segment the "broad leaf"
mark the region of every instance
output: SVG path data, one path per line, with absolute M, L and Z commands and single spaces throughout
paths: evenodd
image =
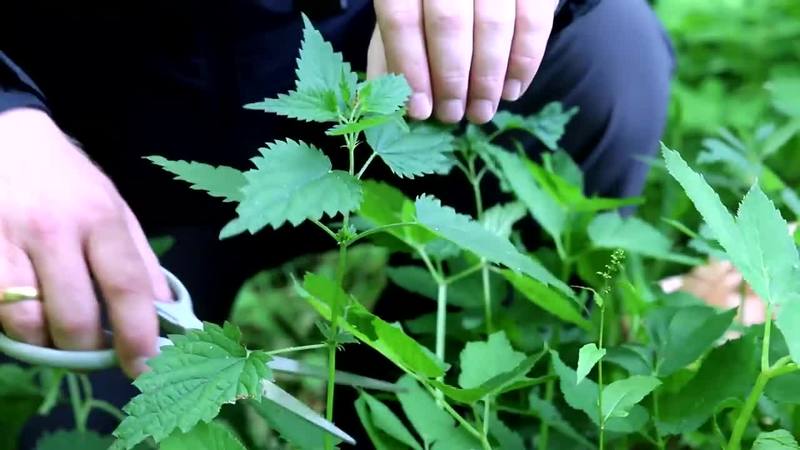
M 496 412 L 492 411 L 488 419 L 489 421 L 489 435 L 495 439 L 498 443 L 498 445 L 492 448 L 499 450 L 526 450 L 525 442 L 522 436 L 516 431 L 512 429 L 500 420 Z
M 670 240 L 653 226 L 635 217 L 622 218 L 617 212 L 610 212 L 596 216 L 589 225 L 587 231 L 594 246 L 606 249 L 615 249 L 620 248 L 630 252 L 689 265 L 702 265 L 702 260 L 673 252 Z
M 439 389 L 448 397 L 458 402 L 466 404 L 473 404 L 478 401 L 489 397 L 493 397 L 512 390 L 517 390 L 541 382 L 541 379 L 532 379 L 524 377 L 535 365 L 540 360 L 544 353 L 540 353 L 523 359 L 514 367 L 502 372 L 490 369 L 484 372 L 499 372 L 480 384 L 473 387 L 459 388 L 451 386 L 439 381 L 430 382 Z
M 432 300 L 437 300 L 438 288 L 436 282 L 431 275 L 425 268 L 418 266 L 387 267 L 387 275 L 392 282 L 404 289 Z M 481 297 L 474 294 L 483 288 L 481 273 L 476 273 L 449 283 L 447 290 L 447 301 L 448 305 L 466 308 L 479 309 L 483 308 L 483 301 Z M 506 285 L 498 275 L 490 273 L 490 289 L 492 298 L 504 298 L 507 291 Z
M 461 427 L 457 426 L 456 422 L 437 402 L 431 395 L 427 392 L 411 377 L 407 375 L 399 380 L 397 384 L 406 390 L 397 394 L 403 410 L 414 428 L 425 443 L 425 447 L 434 450 L 478 450 L 482 448 L 478 440 Z
M 160 156 L 151 156 L 146 158 L 153 163 L 161 167 L 165 170 L 176 175 L 175 179 L 190 183 L 192 189 L 205 191 L 213 197 L 220 197 L 227 201 L 239 201 L 243 198 L 241 190 L 246 182 L 244 175 L 241 171 L 227 166 L 220 166 L 216 167 L 198 162 L 174 161 L 168 160 Z
M 612 417 L 627 417 L 631 409 L 640 402 L 656 388 L 661 384 L 661 381 L 654 377 L 650 376 L 635 375 L 628 378 L 616 381 L 603 388 L 602 395 L 602 413 L 605 421 Z
M 407 450 L 408 446 L 398 441 L 379 429 L 375 424 L 365 398 L 360 395 L 354 404 L 358 416 L 375 450 Z
M 330 136 L 340 136 L 348 134 L 354 134 L 362 132 L 368 129 L 376 127 L 395 120 L 403 120 L 393 116 L 367 116 L 355 122 L 339 124 L 332 127 L 325 133 Z
M 691 306 L 676 310 L 669 322 L 664 341 L 660 343 L 657 353 L 657 371 L 659 376 L 666 377 L 695 361 L 711 348 L 713 348 L 715 342 L 723 336 L 730 326 L 736 314 L 736 308 L 723 312 L 718 312 L 713 308 L 702 306 Z
M 492 121 L 498 128 L 500 132 L 504 132 L 515 129 L 521 129 L 526 131 L 537 137 L 549 150 L 556 150 L 558 147 L 558 142 L 564 133 L 566 125 L 577 112 L 577 106 L 565 111 L 560 102 L 551 102 L 543 107 L 539 112 L 533 115 L 525 117 L 502 111 L 498 112 L 495 116 Z
M 317 426 L 312 424 L 299 416 L 287 410 L 271 400 L 264 398 L 259 401 L 252 401 L 248 403 L 258 414 L 266 420 L 269 426 L 279 434 L 281 438 L 290 443 L 292 447 L 298 450 L 317 450 L 324 448 L 326 439 L 330 440 L 335 445 L 340 441 L 336 438 L 331 436 L 327 433 Z
M 529 397 L 529 409 L 535 415 L 544 423 L 553 428 L 562 434 L 568 437 L 583 447 L 592 450 L 596 449 L 596 445 L 590 442 L 581 434 L 577 431 L 562 417 L 560 412 L 553 405 L 553 404 L 542 399 L 537 396 L 535 390 L 532 390 Z
M 0 439 L 0 449 L 5 450 L 16 449 L 19 444 L 17 440 L 22 429 L 28 420 L 35 415 L 43 400 L 43 396 L 34 380 L 34 371 L 11 364 L 0 364 L 0 415 Z
M 559 384 L 565 400 L 570 407 L 583 411 L 596 425 L 600 424 L 598 403 L 599 399 L 599 386 L 593 381 L 587 378 L 577 384 L 576 372 L 562 362 L 557 352 L 551 351 L 554 369 L 560 380 Z M 633 433 L 643 428 L 648 419 L 647 411 L 639 405 L 633 405 L 625 417 L 611 415 L 606 422 L 606 430 L 624 433 Z M 604 403 L 604 412 L 608 411 Z
M 387 74 L 374 79 L 368 80 L 359 84 L 358 89 L 358 102 L 362 112 L 384 115 L 392 114 L 400 110 L 405 104 L 411 94 L 411 89 L 404 76 L 395 74 Z
M 430 196 L 422 196 L 415 202 L 418 221 L 440 236 L 462 247 L 491 262 L 504 265 L 517 272 L 521 272 L 549 286 L 555 287 L 568 295 L 573 296 L 571 289 L 553 275 L 537 261 L 519 252 L 508 240 L 496 235 L 468 216 L 458 213 L 450 207 L 443 206 L 439 200 Z
M 503 238 L 508 239 L 511 235 L 514 225 L 526 215 L 526 210 L 524 204 L 517 202 L 512 202 L 505 204 L 499 204 L 485 210 L 481 222 L 485 228 Z
M 792 434 L 788 431 L 781 429 L 770 432 L 760 432 L 753 445 L 752 450 L 796 450 L 800 449 L 800 446 Z
M 335 91 L 325 89 L 317 91 L 298 91 L 292 90 L 285 94 L 278 94 L 277 98 L 246 104 L 244 109 L 257 110 L 272 113 L 298 120 L 309 122 L 339 122 L 339 106 Z
M 507 181 L 521 202 L 525 204 L 531 214 L 542 227 L 556 242 L 560 247 L 562 235 L 566 226 L 567 214 L 554 198 L 544 191 L 531 174 L 529 166 L 532 165 L 529 161 L 509 152 L 500 152 L 496 155 Z
M 772 102 L 776 109 L 787 115 L 794 117 L 800 117 L 800 77 L 788 77 L 771 80 L 766 86 L 772 92 Z
M 246 398 L 261 398 L 261 381 L 271 376 L 266 364 L 269 358 L 264 352 L 248 350 L 240 344 L 241 334 L 235 326 L 226 323 L 223 328 L 206 322 L 204 330 L 193 330 L 184 335 L 174 335 L 170 337 L 175 345 L 162 348 L 162 352 L 147 363 L 153 369 L 140 377 L 133 384 L 142 392 L 123 408 L 128 415 L 113 433 L 118 439 L 114 447 L 129 449 L 148 437 L 160 442 L 176 429 L 186 432 L 201 422 L 209 422 L 218 415 L 222 405 Z
M 395 174 L 401 177 L 413 178 L 421 175 L 437 173 L 441 174 L 449 171 L 452 167 L 453 137 L 449 131 L 429 125 L 421 124 L 405 130 L 399 123 L 392 121 L 365 131 L 367 143 Z
M 201 423 L 190 431 L 183 433 L 175 433 L 163 441 L 160 445 L 160 450 L 184 450 L 188 449 L 197 450 L 247 450 L 231 430 L 218 423 L 212 422 L 207 424 Z M 84 447 L 74 447 L 82 449 Z
M 577 307 L 576 303 L 571 300 L 562 294 L 533 279 L 514 272 L 509 270 L 504 270 L 501 274 L 511 283 L 513 287 L 527 299 L 546 311 L 564 321 L 575 324 L 583 328 L 588 330 L 592 328 L 591 323 L 583 317 Z
M 238 231 L 244 228 L 253 233 L 268 225 L 276 229 L 288 222 L 295 226 L 306 220 L 320 220 L 325 214 L 332 216 L 356 209 L 361 201 L 361 189 L 359 181 L 344 171 L 333 171 L 330 160 L 319 150 L 303 142 L 288 140 L 274 142 L 260 149 L 262 156 L 253 158 L 256 168 L 245 172 L 247 183 L 242 190 L 244 196 L 237 209 L 238 217 L 221 232 L 226 237 L 232 235 L 231 230 Z
M 752 387 L 755 379 L 756 361 L 755 345 L 752 337 L 746 336 L 735 341 L 731 341 L 713 350 L 705 360 L 695 376 L 678 392 L 670 394 L 662 394 L 660 400 L 660 414 L 657 426 L 661 434 L 682 434 L 694 431 L 706 422 L 714 413 L 718 405 L 730 398 L 743 398 Z
M 60 430 L 53 433 L 48 433 L 38 440 L 36 446 L 36 450 L 65 450 L 69 449 L 92 450 L 107 450 L 114 440 L 111 436 L 102 436 L 93 431 Z
M 487 341 L 468 342 L 460 355 L 460 362 L 461 372 L 458 379 L 458 384 L 463 388 L 474 388 L 496 376 L 513 369 L 525 359 L 525 355 L 513 349 L 504 331 L 499 331 L 489 336 Z
M 368 311 L 354 299 L 342 291 L 332 280 L 316 274 L 307 274 L 304 281 L 302 294 L 306 297 L 314 308 L 327 320 L 331 320 L 331 306 L 337 298 L 344 309 L 344 317 L 340 317 L 340 325 L 346 331 L 352 334 L 361 341 L 372 347 L 399 366 L 419 375 L 431 378 L 441 377 L 445 374 L 446 365 L 442 362 L 426 348 L 409 336 L 401 329 L 384 321 Z
M 398 441 L 416 450 L 421 450 L 422 448 L 408 430 L 399 418 L 384 404 L 375 398 L 363 391 L 360 396 L 364 399 L 369 409 L 373 425 Z
M 579 351 L 578 365 L 576 372 L 576 383 L 580 383 L 591 371 L 594 366 L 606 355 L 606 349 L 599 349 L 595 343 L 590 343 L 583 345 Z

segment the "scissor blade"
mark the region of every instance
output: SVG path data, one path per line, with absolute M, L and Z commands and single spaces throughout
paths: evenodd
M 327 379 L 328 375 L 327 368 L 325 367 L 313 365 L 287 358 L 281 357 L 274 357 L 268 362 L 268 366 L 272 371 L 300 376 L 307 376 L 320 379 Z M 368 389 L 390 392 L 403 392 L 402 388 L 391 382 L 376 379 L 341 371 L 335 371 L 335 382 L 339 384 Z
M 310 423 L 320 428 L 326 432 L 351 445 L 356 445 L 355 439 L 332 423 L 325 419 L 316 412 L 294 397 L 270 381 L 262 381 L 262 388 L 263 397 L 268 399 Z

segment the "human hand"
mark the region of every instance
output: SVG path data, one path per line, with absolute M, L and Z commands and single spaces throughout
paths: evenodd
M 408 105 L 408 113 L 414 119 L 427 119 L 433 111 L 439 120 L 450 123 L 459 122 L 465 114 L 474 123 L 487 123 L 496 113 L 500 98 L 507 100 L 516 100 L 527 90 L 540 65 L 552 27 L 557 0 L 532 1 L 528 0 L 374 0 L 377 22 L 369 47 L 367 75 L 373 77 L 389 71 L 406 75 L 413 92 Z
M 100 306 L 95 294 L 93 279 L 104 296 L 114 334 L 114 345 L 122 367 L 129 376 L 135 376 L 147 369 L 144 360 L 155 353 L 158 328 L 153 299 L 170 299 L 171 293 L 158 263 L 138 222 L 111 182 L 57 126 L 45 113 L 32 109 L 15 109 L 0 114 L 0 290 L 23 286 L 37 286 L 42 300 L 0 305 L 0 326 L 13 338 L 41 346 L 51 345 L 66 350 L 91 350 L 103 348 L 105 341 L 100 325 Z

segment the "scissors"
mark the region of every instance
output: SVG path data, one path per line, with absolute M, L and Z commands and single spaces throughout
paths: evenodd
M 0 331 L 0 352 L 20 361 L 35 365 L 78 371 L 92 371 L 110 368 L 117 365 L 116 355 L 113 350 L 87 351 L 68 351 L 42 347 L 21 342 L 11 339 Z M 155 302 L 161 330 L 171 334 L 183 334 L 189 331 L 203 329 L 203 324 L 194 313 L 191 297 L 187 289 L 177 277 L 167 270 L 162 268 L 175 298 L 174 302 Z M 262 391 L 263 396 L 311 424 L 347 443 L 354 445 L 356 441 L 348 434 L 269 380 L 263 380 Z M 292 375 L 326 379 L 328 375 L 326 367 L 311 365 L 288 358 L 273 356 L 267 365 L 272 371 Z M 401 390 L 396 384 L 346 372 L 336 371 L 336 383 L 363 388 L 397 393 Z M 35 300 L 36 296 L 33 291 L 20 294 L 16 300 Z M 169 339 L 159 337 L 159 348 L 172 344 Z

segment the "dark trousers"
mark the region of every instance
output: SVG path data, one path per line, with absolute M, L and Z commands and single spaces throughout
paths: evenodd
M 179 276 L 192 291 L 200 318 L 218 322 L 224 320 L 240 283 L 255 272 L 301 254 L 330 248 L 328 240 L 315 229 L 307 227 L 262 232 L 257 236 L 218 241 L 217 234 L 224 221 L 232 217 L 232 211 L 142 162 L 139 156 L 151 154 L 247 167 L 247 160 L 264 141 L 287 137 L 307 139 L 324 146 L 327 142 L 319 129 L 250 111 L 242 111 L 238 106 L 291 88 L 296 49 L 290 46 L 299 42 L 299 22 L 296 17 L 288 23 L 274 24 L 235 40 L 236 33 L 220 33 L 225 37 L 208 59 L 189 57 L 165 64 L 169 70 L 144 73 L 131 85 L 124 117 L 81 120 L 81 115 L 90 116 L 96 112 L 77 110 L 70 117 L 68 105 L 56 107 L 90 154 L 108 171 L 151 235 L 170 234 L 178 241 L 161 262 Z M 552 100 L 581 108 L 568 127 L 561 144 L 584 169 L 589 191 L 607 196 L 632 196 L 640 193 L 648 170 L 640 157 L 655 154 L 665 121 L 673 56 L 667 37 L 644 0 L 605 0 L 583 16 L 573 17 L 566 11 L 559 15 L 542 65 L 531 88 L 519 102 L 501 106 L 519 114 L 532 114 Z M 362 71 L 365 62 L 366 44 L 374 22 L 370 5 L 362 2 L 345 15 L 318 22 L 324 34 Z M 465 190 L 433 178 L 403 186 L 413 193 L 428 191 L 465 211 L 471 211 Z M 96 394 L 122 404 L 134 391 L 118 372 L 96 374 Z M 22 448 L 31 448 L 41 430 L 72 426 L 66 409 L 47 420 L 35 420 L 26 432 Z M 359 351 L 342 359 L 353 370 L 383 377 L 383 365 L 357 361 L 366 353 Z M 355 434 L 358 430 L 350 402 L 342 402 L 338 408 L 338 421 Z M 108 433 L 116 425 L 111 419 L 98 415 L 92 419 L 96 428 Z M 532 155 L 542 151 L 533 138 L 522 142 Z M 234 11 L 228 19 L 242 19 Z

